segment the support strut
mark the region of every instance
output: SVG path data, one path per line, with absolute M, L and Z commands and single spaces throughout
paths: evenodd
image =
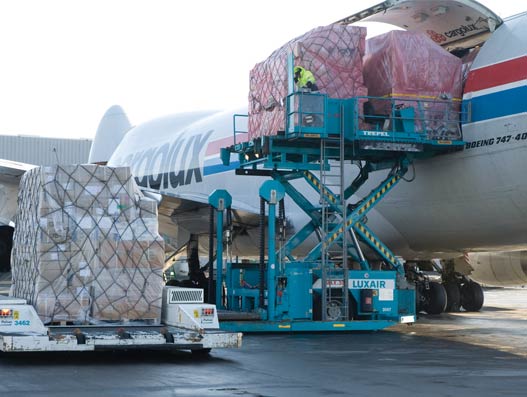
M 209 204 L 215 209 L 216 215 L 216 285 L 215 302 L 217 308 L 224 308 L 222 296 L 223 286 L 223 227 L 224 211 L 231 207 L 232 201 L 232 197 L 226 190 L 218 189 L 213 192 L 209 197 Z M 213 276 L 209 273 L 209 277 Z M 210 252 L 209 257 L 210 259 Z
M 276 227 L 276 221 L 277 209 L 276 207 L 285 195 L 285 190 L 281 184 L 276 181 L 265 181 L 261 187 L 259 192 L 260 196 L 268 205 L 268 252 L 267 275 L 267 320 L 275 320 L 276 306 L 276 290 L 277 258 L 275 249 Z

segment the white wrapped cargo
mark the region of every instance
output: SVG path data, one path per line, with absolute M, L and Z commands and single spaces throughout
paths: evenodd
M 162 270 L 164 263 L 164 243 L 158 232 L 157 209 L 155 201 L 142 196 L 127 167 L 112 168 L 94 165 L 38 167 L 27 172 L 21 180 L 12 255 L 13 284 L 11 290 L 11 296 L 27 299 L 45 323 L 64 322 L 87 323 L 101 321 L 159 319 L 161 314 Z

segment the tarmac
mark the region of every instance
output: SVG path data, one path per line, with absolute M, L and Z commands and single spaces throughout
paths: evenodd
M 422 315 L 414 326 L 400 325 L 384 331 L 372 333 L 290 334 L 245 335 L 243 348 L 213 351 L 208 358 L 195 358 L 190 353 L 128 352 L 108 353 L 0 355 L 0 396 L 147 396 L 386 396 L 525 396 L 527 392 L 527 289 L 492 289 L 484 291 L 486 302 L 481 312 L 448 314 L 433 316 Z

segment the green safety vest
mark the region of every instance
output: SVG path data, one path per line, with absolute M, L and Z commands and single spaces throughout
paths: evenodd
M 308 82 L 310 82 L 315 85 L 316 81 L 311 71 L 305 69 L 302 67 L 296 67 L 300 69 L 300 74 L 297 83 L 296 83 L 298 88 L 302 88 L 306 87 Z

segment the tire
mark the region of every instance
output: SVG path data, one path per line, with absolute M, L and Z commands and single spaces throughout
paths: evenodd
M 313 293 L 313 298 L 312 317 L 313 321 L 322 321 L 322 296 L 318 293 Z M 348 308 L 349 316 L 349 321 L 357 317 L 357 305 L 351 293 L 348 293 L 348 300 L 349 310 Z M 338 300 L 332 301 L 338 303 Z
M 445 289 L 447 297 L 447 303 L 445 311 L 448 312 L 459 312 L 461 305 L 461 293 L 460 288 L 457 282 L 448 282 L 443 285 Z
M 461 306 L 467 311 L 471 312 L 478 311 L 482 308 L 484 301 L 484 297 L 483 290 L 480 284 L 470 281 L 461 286 Z
M 424 308 L 425 312 L 429 314 L 435 315 L 440 314 L 445 311 L 447 303 L 447 296 L 446 291 L 442 284 L 435 282 L 430 282 L 429 285 L 430 289 L 424 291 L 427 296 L 427 302 Z
M 333 299 L 327 303 L 326 308 L 326 317 L 328 321 L 341 321 L 343 312 L 343 304 L 341 300 Z

